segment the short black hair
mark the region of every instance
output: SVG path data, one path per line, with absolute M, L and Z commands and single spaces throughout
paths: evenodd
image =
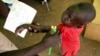
M 78 18 L 79 16 L 80 24 L 85 24 L 90 22 L 94 19 L 96 15 L 96 11 L 93 5 L 93 4 L 86 2 L 82 2 L 69 6 L 67 10 L 65 11 L 70 11 L 73 15 L 73 13 L 77 15 Z

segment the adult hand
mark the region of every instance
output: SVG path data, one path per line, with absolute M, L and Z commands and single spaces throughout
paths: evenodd
M 20 33 L 25 29 L 26 29 L 30 32 L 36 33 L 40 31 L 41 30 L 41 26 L 40 26 L 36 24 L 25 24 L 18 26 L 15 31 L 16 36 L 19 32 Z

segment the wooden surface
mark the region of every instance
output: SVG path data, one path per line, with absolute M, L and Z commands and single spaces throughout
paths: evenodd
M 100 41 L 100 24 L 97 24 L 91 23 L 87 25 L 84 37 L 88 38 L 93 40 Z

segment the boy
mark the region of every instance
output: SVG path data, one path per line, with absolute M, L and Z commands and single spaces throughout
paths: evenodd
M 63 14 L 62 15 L 61 21 L 62 23 L 57 26 L 45 26 L 37 24 L 24 24 L 18 27 L 15 32 L 16 34 L 19 33 L 25 29 L 28 29 L 30 33 L 31 32 L 38 32 L 36 33 L 41 32 L 49 32 L 49 37 L 42 38 L 44 39 L 41 41 L 41 42 L 34 46 L 33 45 L 31 49 L 26 48 L 29 50 L 26 52 L 25 51 L 27 49 L 24 49 L 25 55 L 24 53 L 23 56 L 31 56 L 37 54 L 45 49 L 55 45 L 56 44 L 61 40 L 62 56 L 76 56 L 78 51 L 79 51 L 80 46 L 80 42 L 79 38 L 82 31 L 84 27 L 84 25 L 90 22 L 95 18 L 96 12 L 92 4 L 85 2 L 80 2 L 82 3 L 75 4 L 67 8 L 69 9 L 65 10 Z M 53 35 L 52 33 L 53 31 Z

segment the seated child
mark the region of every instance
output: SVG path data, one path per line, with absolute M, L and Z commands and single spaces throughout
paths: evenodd
M 44 38 L 43 39 L 41 42 L 35 45 L 30 48 L 27 48 L 20 51 L 21 54 L 22 52 L 23 56 L 32 56 L 36 55 L 46 49 L 52 46 L 53 46 L 59 42 L 61 42 L 62 56 L 76 56 L 78 51 L 79 51 L 80 47 L 80 38 L 79 40 L 80 35 L 84 28 L 84 25 L 90 22 L 95 18 L 96 12 L 94 6 L 92 4 L 85 2 L 79 2 L 81 3 L 74 4 L 67 8 L 68 9 L 64 11 L 62 15 L 61 20 L 62 23 L 55 27 L 56 26 L 45 26 L 37 24 L 24 24 L 18 27 L 15 32 L 16 34 L 19 33 L 25 29 L 28 29 L 29 32 L 35 32 L 40 33 L 38 32 L 42 32 L 46 33 L 45 32 L 49 33 L 49 36 Z M 56 29 L 53 34 L 51 32 Z

